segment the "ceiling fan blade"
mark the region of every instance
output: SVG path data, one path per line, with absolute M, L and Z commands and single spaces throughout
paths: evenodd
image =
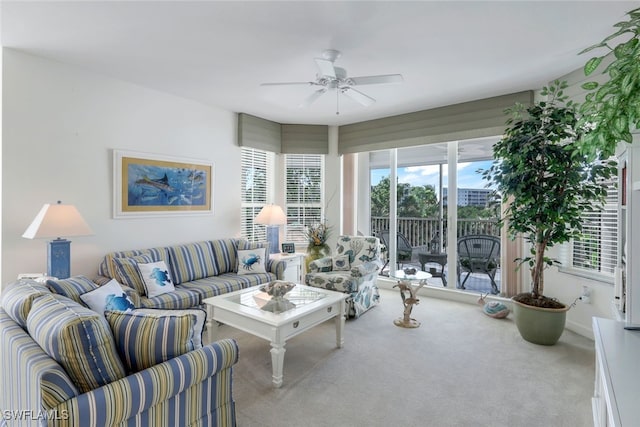
M 365 94 L 357 90 L 350 87 L 346 87 L 341 89 L 342 93 L 349 98 L 365 106 L 369 106 L 375 103 L 376 100 Z
M 308 107 L 313 103 L 322 95 L 327 91 L 327 88 L 323 88 L 314 92 L 303 101 L 299 106 L 300 107 Z
M 391 74 L 387 75 L 366 76 L 356 77 L 351 77 L 350 79 L 354 85 L 362 85 L 381 84 L 398 83 L 402 83 L 404 80 L 401 74 Z
M 317 85 L 317 83 L 315 82 L 277 82 L 275 83 L 261 83 L 260 86 L 273 86 L 294 85 L 308 85 L 306 86 L 313 85 Z
M 336 75 L 333 62 L 325 59 L 319 58 L 314 58 L 319 71 L 320 75 L 328 77 L 335 78 Z

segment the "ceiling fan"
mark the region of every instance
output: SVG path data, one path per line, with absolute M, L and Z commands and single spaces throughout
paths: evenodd
M 375 99 L 354 88 L 354 86 L 360 86 L 378 84 L 399 83 L 403 82 L 403 78 L 401 74 L 394 74 L 352 77 L 348 77 L 347 72 L 344 68 L 338 67 L 334 65 L 335 60 L 341 56 L 341 52 L 336 50 L 329 49 L 324 51 L 321 58 L 314 58 L 318 69 L 315 81 L 297 82 L 262 83 L 261 86 L 275 86 L 298 85 L 315 86 L 319 88 L 306 98 L 299 106 L 302 107 L 308 107 L 324 94 L 330 90 L 336 90 L 336 102 L 338 103 L 340 93 L 364 106 L 369 106 L 376 102 Z M 340 114 L 336 106 L 336 114 Z

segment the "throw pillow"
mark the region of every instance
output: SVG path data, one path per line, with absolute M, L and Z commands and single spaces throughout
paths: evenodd
M 119 356 L 109 325 L 103 316 L 61 295 L 49 294 L 35 300 L 27 318 L 27 327 L 30 335 L 50 357 L 57 361 L 65 370 L 80 392 L 84 393 L 105 385 L 124 377 L 126 373 Z
M 147 309 L 137 309 L 129 312 L 113 311 L 107 311 L 105 315 L 113 333 L 120 356 L 130 372 L 136 372 L 166 361 L 185 353 L 202 347 L 202 333 L 206 317 L 206 311 L 199 309 L 173 310 Z
M 256 249 L 260 249 L 265 248 L 265 257 L 264 259 L 268 261 L 270 256 L 269 247 L 269 243 L 265 241 L 254 242 L 250 242 L 246 240 L 240 240 L 238 243 L 238 251 L 243 250 Z M 242 265 L 238 254 L 238 261 L 235 267 L 235 272 L 237 273 L 239 272 L 238 268 Z M 265 270 L 267 267 L 267 262 L 265 262 Z
M 164 294 L 164 293 L 173 292 L 175 288 L 166 264 L 164 261 L 160 261 L 153 263 L 139 263 L 138 266 L 144 285 L 146 295 L 150 298 Z
M 347 255 L 339 255 L 341 256 L 336 256 L 332 258 L 332 265 L 333 271 L 349 271 L 351 267 L 350 268 L 349 256 Z
M 332 271 L 333 264 L 332 259 L 331 257 L 322 257 L 324 258 L 317 259 L 313 261 L 314 265 L 317 267 L 317 271 L 320 272 L 328 272 Z
M 114 278 L 124 285 L 134 289 L 141 295 L 145 295 L 145 287 L 137 265 L 140 263 L 150 263 L 159 261 L 158 259 L 154 259 L 150 253 L 143 255 L 113 259 L 113 263 L 115 266 L 116 274 Z
M 110 310 L 129 311 L 135 308 L 133 303 L 123 291 L 118 282 L 114 278 L 108 282 L 108 283 L 82 295 L 80 297 L 90 309 L 98 313 L 104 315 L 105 310 Z
M 242 275 L 258 273 L 266 273 L 265 264 L 265 259 L 266 249 L 264 248 L 256 249 L 238 250 L 238 274 Z
M 80 295 L 90 291 L 98 287 L 98 285 L 88 278 L 84 276 L 75 276 L 65 279 L 51 280 L 47 280 L 47 286 L 54 292 L 60 295 L 66 296 L 74 301 L 84 305 L 84 302 L 80 299 Z

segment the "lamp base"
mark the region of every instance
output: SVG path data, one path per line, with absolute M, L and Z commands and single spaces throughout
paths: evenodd
M 279 242 L 279 229 L 278 225 L 267 225 L 266 230 L 267 240 L 269 244 L 269 254 L 275 254 L 280 253 Z
M 53 277 L 60 279 L 64 279 L 70 277 L 70 247 L 71 241 L 64 239 L 56 239 L 48 242 L 47 265 L 47 275 Z

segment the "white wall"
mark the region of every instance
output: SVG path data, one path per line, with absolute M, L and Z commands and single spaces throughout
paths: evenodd
M 567 313 L 567 319 L 566 328 L 582 335 L 593 339 L 592 322 L 592 316 L 608 318 L 613 318 L 613 284 L 606 283 L 559 271 L 558 268 L 553 267 L 545 270 L 544 294 L 549 297 L 557 298 L 560 302 L 571 305 L 582 294 L 583 286 L 589 286 L 591 293 L 589 305 L 579 300 Z M 559 247 L 553 247 L 548 252 L 548 257 L 558 258 Z
M 240 150 L 236 145 L 236 114 L 159 92 L 9 49 L 4 49 L 3 67 L 2 220 L 2 284 L 10 283 L 21 272 L 44 272 L 46 268 L 46 241 L 28 240 L 20 237 L 44 203 L 54 203 L 58 200 L 75 205 L 95 232 L 94 236 L 74 238 L 71 246 L 72 274 L 94 275 L 100 258 L 109 251 L 140 248 L 238 235 L 240 230 Z M 206 160 L 214 162 L 214 214 L 156 218 L 112 219 L 112 148 Z

